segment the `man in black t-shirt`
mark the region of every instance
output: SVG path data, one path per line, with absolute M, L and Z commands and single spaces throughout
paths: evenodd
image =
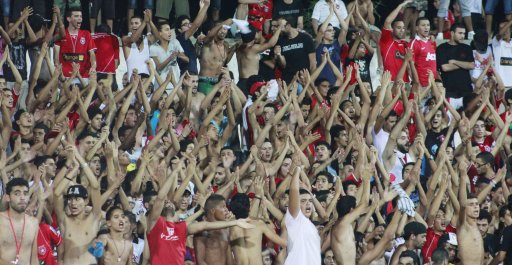
M 456 99 L 468 96 L 472 93 L 471 80 L 469 70 L 474 69 L 474 60 L 471 47 L 463 43 L 466 30 L 462 24 L 457 24 L 457 23 L 451 26 L 451 40 L 438 46 L 436 53 L 438 70 L 439 69 L 443 80 L 443 84 L 446 89 L 446 97 Z
M 316 67 L 316 60 L 314 43 L 312 37 L 305 33 L 297 31 L 297 22 L 291 17 L 285 17 L 287 22 L 283 31 L 282 32 L 283 37 L 277 42 L 278 49 L 274 49 L 273 53 L 276 63 L 282 70 L 282 79 L 289 83 L 297 72 L 304 69 L 308 69 L 311 73 Z
M 512 205 L 509 200 L 509 204 L 504 206 L 500 209 L 499 214 L 500 222 L 503 222 L 506 227 L 503 230 L 500 236 L 498 251 L 496 255 L 490 264 L 495 265 L 500 264 L 501 261 L 503 265 L 512 265 Z
M 302 0 L 274 0 L 273 4 L 272 15 L 273 19 L 281 17 L 292 17 L 296 20 L 297 24 L 297 28 L 303 29 L 303 18 L 305 7 Z

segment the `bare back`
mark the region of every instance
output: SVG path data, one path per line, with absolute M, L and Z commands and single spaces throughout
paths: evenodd
M 333 253 L 338 264 L 349 265 L 355 265 L 356 255 L 356 247 L 354 234 L 353 229 L 351 224 L 345 224 L 341 221 L 337 221 L 339 222 L 335 225 L 331 234 L 331 244 Z
M 99 218 L 95 218 L 94 214 L 90 213 L 85 219 L 81 220 L 75 218 L 65 217 L 64 227 L 61 227 L 63 234 L 63 242 L 65 251 L 63 259 L 64 264 L 72 264 L 81 265 L 96 264 L 96 258 L 89 253 L 87 249 L 89 245 L 96 237 L 99 230 Z
M 16 234 L 16 241 L 13 232 L 7 212 L 2 212 L 0 215 L 0 259 L 7 261 L 15 261 L 17 252 L 16 242 L 17 240 L 19 246 L 21 243 L 19 254 L 19 260 L 18 264 L 31 264 L 32 254 L 37 255 L 35 251 L 34 245 L 38 231 L 38 223 L 36 219 L 25 214 L 25 227 L 23 221 L 18 221 L 12 220 L 12 226 Z
M 262 265 L 261 251 L 261 247 L 262 237 L 263 234 L 260 228 L 258 228 L 259 225 L 266 225 L 260 221 L 255 221 L 250 223 L 257 225 L 255 229 L 243 229 L 238 227 L 234 227 L 230 228 L 230 234 L 229 238 L 236 262 L 236 264 L 241 265 Z

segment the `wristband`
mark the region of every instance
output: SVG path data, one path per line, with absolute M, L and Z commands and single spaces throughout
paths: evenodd
M 490 181 L 490 185 L 492 185 L 493 189 L 496 185 L 497 183 L 494 179 Z

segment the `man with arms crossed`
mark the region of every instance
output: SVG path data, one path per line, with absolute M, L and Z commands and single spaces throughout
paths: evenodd
M 7 211 L 0 213 L 0 226 L 3 230 L 0 233 L 0 265 L 23 264 L 35 265 L 39 264 L 37 256 L 37 242 L 36 237 L 38 233 L 38 222 L 34 217 L 24 214 L 30 199 L 29 192 L 29 186 L 27 181 L 21 178 L 14 178 L 7 183 L 5 199 L 8 203 L 8 207 Z

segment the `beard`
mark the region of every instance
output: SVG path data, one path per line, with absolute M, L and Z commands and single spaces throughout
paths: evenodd
M 406 153 L 408 153 L 409 149 L 409 145 L 405 145 L 397 144 L 397 147 L 398 151 L 399 151 L 405 154 Z
M 169 205 L 171 206 L 165 206 L 162 211 L 161 216 L 174 216 L 175 214 L 175 209 L 174 205 Z

